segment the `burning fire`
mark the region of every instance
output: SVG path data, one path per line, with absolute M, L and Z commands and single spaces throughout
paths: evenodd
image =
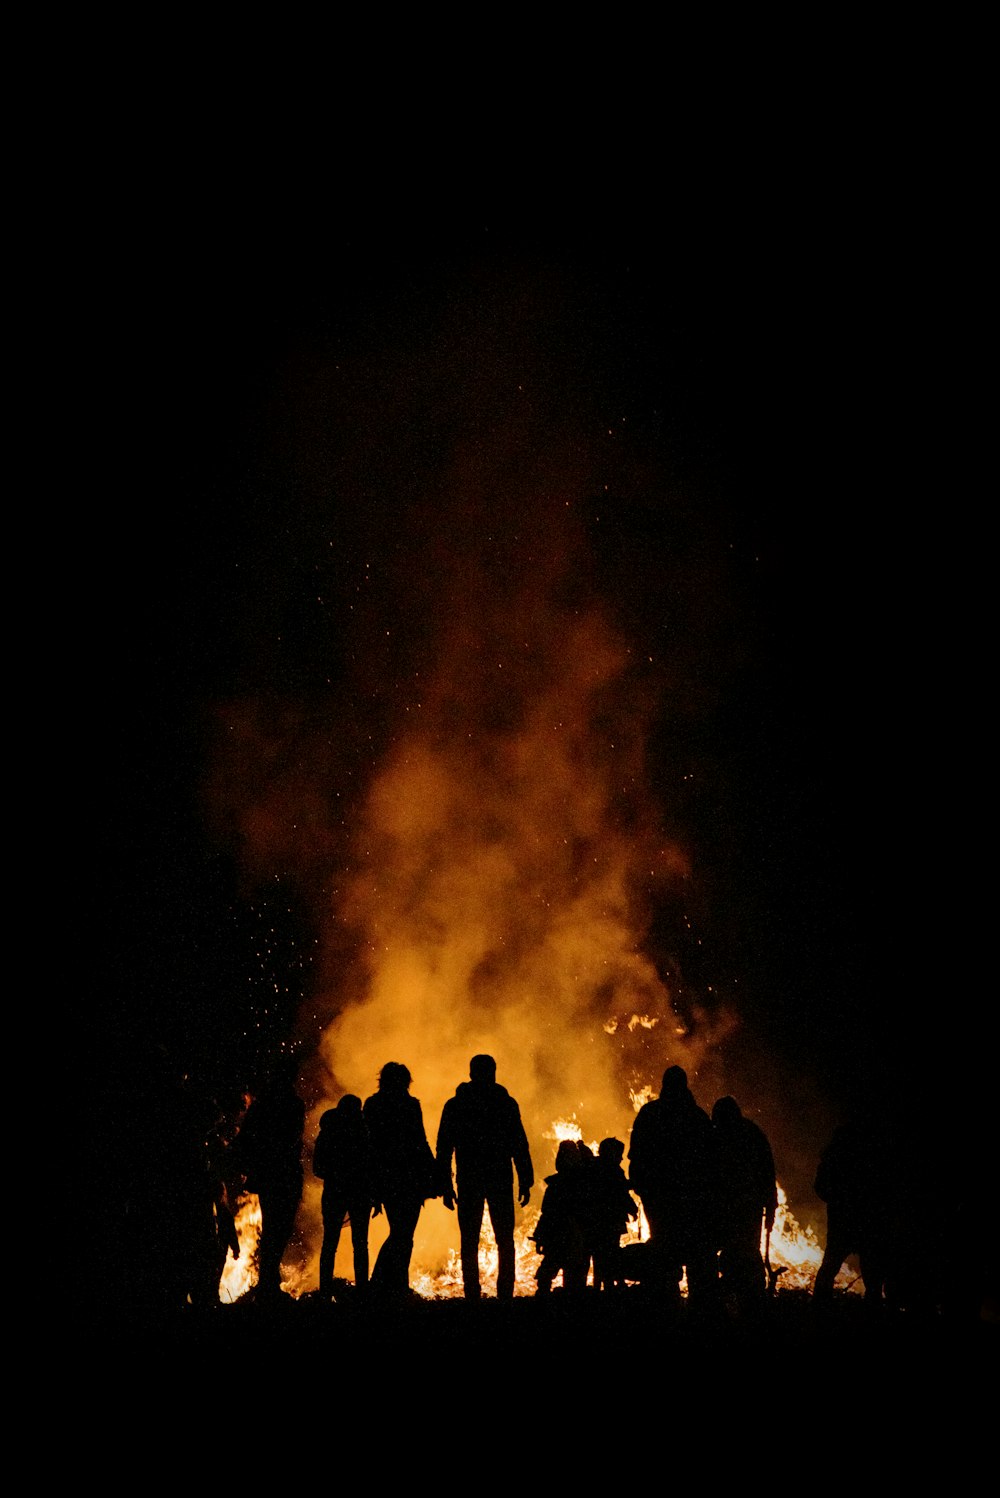
M 763 1231 L 760 1245 L 762 1258 L 768 1256 L 777 1291 L 810 1291 L 824 1253 L 812 1228 L 800 1226 L 788 1204 L 786 1193 L 779 1183 L 777 1212 L 769 1243 Z M 221 1282 L 220 1300 L 233 1303 L 256 1286 L 256 1254 L 262 1218 L 257 1197 L 249 1192 L 239 1200 L 236 1223 L 241 1250 L 239 1260 L 228 1254 Z M 451 1247 L 441 1268 L 415 1268 L 411 1275 L 411 1287 L 425 1299 L 460 1298 L 464 1292 L 458 1247 Z M 541 1211 L 538 1205 L 525 1210 L 515 1232 L 516 1271 L 515 1295 L 533 1296 L 540 1259 L 532 1237 Z M 479 1254 L 480 1279 L 485 1294 L 495 1287 L 499 1264 L 497 1246 L 487 1210 L 485 1215 Z M 283 1265 L 282 1289 L 296 1298 L 314 1288 L 310 1275 L 297 1259 Z M 545 1137 L 554 1142 L 583 1139 L 583 1131 L 574 1119 L 556 1121 Z M 639 1220 L 623 1238 L 623 1244 L 648 1241 L 649 1229 L 638 1198 Z M 845 1265 L 838 1274 L 834 1287 L 858 1293 L 861 1288 L 859 1280 Z M 343 1278 L 351 1278 L 349 1262 L 343 1262 Z M 597 1141 L 588 1141 L 590 1148 L 596 1151 Z M 686 1295 L 686 1280 L 680 1288 Z M 644 1092 L 637 1095 L 645 1101 Z
M 256 1257 L 262 1219 L 258 1197 L 254 1194 L 248 1193 L 239 1198 L 235 1214 L 235 1224 L 240 1247 L 240 1255 L 238 1259 L 228 1250 L 220 1284 L 220 1299 L 224 1302 L 234 1302 L 249 1292 L 257 1284 L 257 1266 Z
M 369 1097 L 383 1063 L 395 1059 L 409 1067 L 432 1149 L 440 1113 L 478 1052 L 497 1058 L 497 1079 L 519 1102 L 539 1182 L 548 1171 L 566 1117 L 627 1143 L 632 1120 L 668 1064 L 682 1064 L 703 1101 L 731 1093 L 750 1104 L 765 1102 L 741 1085 L 739 1058 L 725 1052 L 739 1020 L 718 989 L 695 990 L 661 935 L 672 924 L 679 945 L 693 941 L 698 912 L 691 860 L 659 803 L 670 777 L 660 768 L 655 799 L 645 759 L 655 695 L 646 672 L 652 657 L 625 641 L 609 609 L 579 586 L 585 572 L 570 499 L 531 493 L 511 531 L 517 542 L 496 585 L 491 487 L 481 500 L 459 499 L 461 547 L 435 514 L 425 562 L 436 583 L 431 614 L 399 656 L 393 731 L 365 771 L 362 791 L 337 755 L 340 724 L 303 713 L 282 753 L 258 703 L 226 705 L 212 796 L 236 832 L 253 877 L 294 881 L 314 899 L 319 947 L 316 984 L 300 1023 L 314 1057 L 303 1076 L 311 1141 L 322 1113 L 346 1093 Z M 456 1219 L 433 1201 L 421 1214 L 413 1256 L 413 1283 L 434 1296 L 459 1293 Z M 297 1232 L 284 1269 L 292 1293 L 316 1286 L 322 1231 L 319 1182 L 307 1173 Z M 770 1246 L 785 1288 L 812 1279 L 821 1251 L 783 1202 Z M 518 1287 L 532 1291 L 537 1260 L 530 1240 L 543 1188 L 537 1184 L 518 1235 Z M 240 1212 L 241 1259 L 225 1270 L 223 1295 L 236 1298 L 253 1257 L 254 1210 L 248 1202 Z M 373 1264 L 387 1230 L 382 1216 L 370 1224 Z M 338 1250 L 338 1276 L 350 1279 L 350 1233 Z M 495 1243 L 482 1248 L 484 1284 L 495 1271 Z

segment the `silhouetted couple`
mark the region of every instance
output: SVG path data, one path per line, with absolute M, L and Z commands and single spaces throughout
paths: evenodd
M 335 1258 L 345 1217 L 351 1225 L 356 1287 L 363 1291 L 368 1281 L 368 1218 L 384 1210 L 390 1228 L 370 1276 L 373 1299 L 397 1301 L 407 1296 L 414 1236 L 424 1202 L 440 1195 L 449 1211 L 458 1208 L 464 1288 L 468 1300 L 481 1297 L 478 1252 L 485 1209 L 489 1210 L 499 1254 L 498 1299 L 512 1298 L 515 1276 L 513 1173 L 516 1167 L 520 1204 L 526 1206 L 533 1182 L 531 1158 L 517 1103 L 495 1080 L 496 1064 L 490 1056 L 475 1056 L 470 1063 L 470 1078 L 444 1106 L 438 1134 L 436 1159 L 427 1140 L 420 1102 L 410 1094 L 411 1074 L 403 1064 L 389 1061 L 380 1070 L 378 1091 L 362 1104 L 351 1094 L 323 1115 L 314 1158 L 314 1172 L 324 1179 L 323 1202 L 324 1237 L 320 1263 L 320 1291 L 326 1298 L 333 1295 Z
M 677 1304 L 681 1279 L 686 1270 L 689 1302 L 693 1309 L 715 1311 L 725 1302 L 738 1313 L 759 1311 L 767 1286 L 760 1246 L 762 1230 L 771 1233 L 777 1200 L 773 1155 L 764 1132 L 743 1114 L 735 1100 L 727 1096 L 716 1103 L 711 1119 L 697 1104 L 681 1066 L 671 1066 L 664 1072 L 660 1095 L 640 1109 L 631 1132 L 629 1180 L 640 1196 L 650 1228 L 649 1281 Z

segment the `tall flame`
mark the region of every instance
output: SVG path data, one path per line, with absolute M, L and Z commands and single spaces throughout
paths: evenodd
M 437 670 L 414 701 L 409 724 L 375 774 L 358 821 L 352 865 L 337 892 L 331 918 L 358 938 L 358 957 L 326 1000 L 334 1014 L 319 1043 L 327 1079 L 318 1113 L 344 1091 L 367 1097 L 385 1060 L 402 1060 L 411 1070 L 432 1145 L 443 1103 L 468 1073 L 469 1057 L 485 1050 L 497 1058 L 499 1079 L 519 1101 L 539 1178 L 552 1168 L 551 1120 L 570 1113 L 590 1135 L 628 1138 L 635 1094 L 669 1061 L 684 1061 L 693 1071 L 729 1021 L 725 1014 L 691 1032 L 691 1001 L 657 969 L 642 947 L 654 901 L 679 892 L 690 872 L 685 852 L 663 831 L 647 793 L 644 757 L 646 719 L 629 651 L 600 607 L 559 609 L 535 601 L 530 608 L 511 605 L 489 633 L 467 628 L 463 614 L 447 636 Z M 440 1269 L 455 1241 L 454 1217 L 432 1209 L 423 1213 L 414 1260 L 424 1270 Z
M 455 459 L 467 469 L 440 513 L 417 506 L 407 521 L 405 583 L 423 579 L 426 595 L 380 621 L 372 611 L 353 624 L 358 653 L 354 700 L 286 714 L 278 729 L 259 703 L 228 704 L 222 716 L 218 758 L 209 791 L 215 812 L 236 828 L 251 878 L 290 878 L 313 897 L 321 953 L 302 1024 L 316 1053 L 305 1080 L 311 1101 L 307 1145 L 315 1138 L 320 1114 L 348 1091 L 367 1098 L 389 1059 L 408 1065 L 432 1147 L 443 1106 L 481 1051 L 496 1057 L 499 1079 L 520 1103 L 538 1181 L 529 1211 L 535 1211 L 554 1158 L 553 1119 L 573 1119 L 588 1140 L 614 1135 L 627 1145 L 636 1107 L 657 1089 L 665 1065 L 682 1063 L 704 1107 L 729 1089 L 723 1045 L 738 1023 L 730 1004 L 690 983 L 679 953 L 697 919 L 690 854 L 664 806 L 691 768 L 657 761 L 656 791 L 647 761 L 651 723 L 670 673 L 629 640 L 590 578 L 578 496 L 592 489 L 578 456 L 547 454 L 542 482 L 503 513 L 486 457 Z M 455 1216 L 433 1202 L 420 1215 L 412 1273 L 436 1278 L 452 1263 L 458 1235 Z M 307 1174 L 297 1244 L 285 1267 L 298 1282 L 315 1284 L 322 1231 L 319 1182 Z M 503 459 L 525 484 L 514 424 Z M 370 721 L 373 755 L 360 778 L 358 748 Z M 350 1275 L 350 1239 L 344 1232 L 337 1270 Z M 342 729 L 353 745 L 351 765 L 336 751 Z M 385 1231 L 381 1217 L 372 1226 L 373 1255 Z M 385 644 L 400 620 L 402 640 Z

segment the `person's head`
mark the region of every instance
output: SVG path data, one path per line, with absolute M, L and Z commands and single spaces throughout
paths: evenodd
M 379 1073 L 379 1090 L 390 1092 L 407 1092 L 412 1080 L 410 1072 L 405 1065 L 395 1062 L 389 1062 L 384 1064 Z
M 331 1108 L 324 1111 L 319 1120 L 319 1131 L 328 1130 L 332 1127 L 337 1116 L 337 1108 Z
M 661 1086 L 661 1097 L 669 1099 L 678 1098 L 686 1092 L 688 1087 L 687 1075 L 684 1069 L 678 1065 L 673 1065 L 664 1070 Z
M 624 1144 L 616 1138 L 608 1137 L 600 1141 L 598 1148 L 598 1157 L 602 1160 L 618 1166 L 624 1155 Z
M 576 1141 L 568 1140 L 563 1140 L 558 1145 L 555 1158 L 555 1167 L 557 1172 L 574 1169 L 579 1166 L 581 1158 L 578 1151 Z
M 712 1122 L 722 1128 L 731 1127 L 743 1116 L 741 1108 L 734 1098 L 727 1095 L 717 1100 L 712 1109 Z
M 475 1083 L 488 1083 L 495 1082 L 496 1072 L 496 1061 L 492 1056 L 485 1054 L 478 1054 L 471 1059 L 469 1066 L 470 1079 Z
M 345 1094 L 337 1105 L 336 1111 L 341 1119 L 351 1120 L 361 1116 L 362 1110 L 361 1098 L 353 1094 Z

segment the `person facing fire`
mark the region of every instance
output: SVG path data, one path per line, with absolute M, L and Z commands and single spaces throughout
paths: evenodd
M 563 1290 L 574 1297 L 585 1290 L 591 1253 L 591 1222 L 592 1212 L 590 1168 L 579 1149 L 577 1141 L 562 1140 L 557 1148 L 554 1172 L 546 1177 L 540 1217 L 532 1237 L 542 1258 L 536 1273 L 537 1294 L 546 1296 L 551 1290 L 555 1277 L 562 1271 Z
M 821 1155 L 813 1188 L 828 1210 L 825 1253 L 814 1283 L 813 1294 L 816 1304 L 826 1307 L 832 1301 L 835 1278 L 848 1256 L 857 1255 L 868 1309 L 880 1306 L 887 1272 L 887 1236 L 886 1206 L 890 1196 L 885 1141 L 885 1137 L 872 1110 L 860 1110 L 839 1124 Z
M 464 1294 L 468 1300 L 479 1300 L 481 1293 L 478 1253 L 485 1211 L 487 1207 L 498 1250 L 497 1300 L 511 1300 L 515 1282 L 514 1209 L 513 1184 L 516 1169 L 519 1205 L 527 1206 L 534 1180 L 530 1150 L 517 1102 L 496 1079 L 496 1062 L 492 1056 L 480 1054 L 470 1059 L 469 1081 L 461 1083 L 443 1108 L 437 1139 L 436 1156 L 445 1207 L 453 1211 L 457 1202 Z M 452 1181 L 452 1159 L 456 1170 Z
M 762 1224 L 769 1241 L 777 1206 L 777 1182 L 772 1148 L 763 1129 L 745 1116 L 735 1098 L 728 1095 L 717 1100 L 711 1113 L 718 1146 L 719 1196 L 717 1217 L 719 1237 L 719 1265 L 723 1297 L 739 1315 L 758 1315 L 763 1305 L 768 1284 L 761 1249 Z
M 628 1230 L 629 1225 L 638 1218 L 638 1208 L 630 1191 L 625 1173 L 621 1164 L 624 1154 L 624 1144 L 615 1137 L 602 1139 L 598 1147 L 597 1163 L 593 1178 L 594 1226 L 593 1241 L 594 1285 L 600 1292 L 624 1288 L 620 1250 L 622 1237 Z
M 369 1135 L 373 1216 L 385 1211 L 390 1231 L 377 1256 L 370 1283 L 372 1294 L 380 1299 L 404 1299 L 409 1289 L 409 1270 L 415 1231 L 425 1200 L 438 1196 L 434 1155 L 426 1136 L 420 1102 L 410 1094 L 411 1074 L 404 1064 L 387 1061 L 379 1073 L 378 1091 L 366 1100 L 362 1111 Z
M 689 1090 L 686 1072 L 679 1066 L 669 1066 L 664 1073 L 659 1097 L 646 1103 L 635 1117 L 629 1145 L 629 1183 L 640 1197 L 650 1229 L 650 1269 L 645 1278 L 677 1304 L 682 1273 L 686 1270 L 691 1309 L 711 1309 L 716 1305 L 718 1276 L 716 1234 L 717 1150 L 712 1122 Z
M 337 1251 L 345 1219 L 350 1225 L 356 1293 L 360 1298 L 367 1294 L 369 1273 L 369 1220 L 373 1203 L 368 1132 L 360 1097 L 345 1093 L 335 1108 L 328 1109 L 322 1115 L 313 1155 L 313 1172 L 323 1183 L 321 1205 L 324 1233 L 319 1265 L 319 1288 L 321 1297 L 328 1301 L 334 1297 L 334 1272 Z
M 233 1146 L 233 1165 L 243 1176 L 247 1190 L 257 1194 L 261 1215 L 261 1226 L 257 1254 L 259 1268 L 257 1298 L 273 1298 L 281 1293 L 281 1261 L 293 1230 L 303 1187 L 302 1144 L 306 1108 L 295 1087 L 296 1066 L 292 1057 L 282 1055 L 252 1101 Z

